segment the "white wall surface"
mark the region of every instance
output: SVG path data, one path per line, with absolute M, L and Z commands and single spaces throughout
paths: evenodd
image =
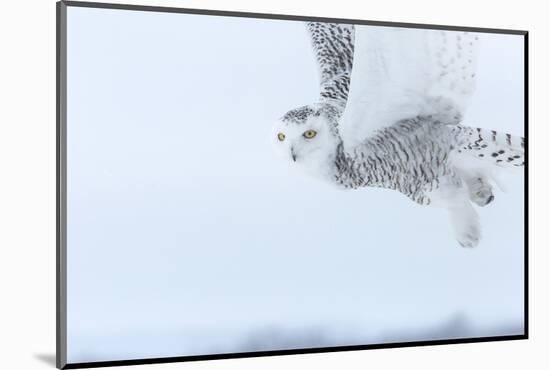
M 2 89 L 0 164 L 3 174 L 0 186 L 0 245 L 2 249 L 1 287 L 4 293 L 1 320 L 5 367 L 15 368 L 52 368 L 51 360 L 55 350 L 55 56 L 55 5 L 52 1 L 6 2 L 0 32 L 4 52 L 1 62 L 1 81 L 9 81 Z M 507 368 L 544 368 L 543 352 L 548 342 L 547 295 L 549 278 L 547 270 L 548 257 L 544 213 L 548 200 L 545 190 L 545 165 L 546 103 L 545 88 L 548 82 L 549 55 L 547 50 L 548 30 L 542 8 L 537 9 L 534 2 L 503 4 L 499 2 L 462 2 L 460 7 L 436 1 L 397 2 L 363 5 L 351 1 L 326 4 L 310 1 L 252 2 L 254 1 L 154 1 L 141 2 L 147 4 L 278 13 L 459 25 L 527 29 L 531 31 L 531 149 L 531 211 L 531 337 L 529 341 L 446 346 L 250 359 L 184 364 L 157 365 L 156 368 L 218 369 L 339 368 L 355 369 L 407 367 L 429 369 L 474 367 Z

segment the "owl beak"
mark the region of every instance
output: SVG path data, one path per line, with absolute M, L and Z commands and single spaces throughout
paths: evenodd
M 296 154 L 293 147 L 291 147 L 291 156 L 294 162 L 296 162 L 297 155 Z

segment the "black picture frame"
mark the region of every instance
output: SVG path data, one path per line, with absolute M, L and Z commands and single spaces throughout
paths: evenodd
M 528 206 L 529 194 L 528 127 L 529 98 L 528 79 L 529 74 L 528 41 L 528 31 L 520 30 L 469 27 L 428 24 L 405 23 L 291 15 L 210 10 L 169 7 L 71 1 L 59 1 L 56 5 L 57 46 L 56 81 L 56 121 L 57 125 L 56 148 L 56 302 L 56 366 L 60 369 L 71 369 L 195 361 L 317 353 L 425 346 L 519 340 L 529 339 L 529 287 Z M 364 25 L 443 30 L 519 35 L 524 38 L 524 129 L 525 135 L 524 210 L 525 214 L 524 223 L 525 230 L 524 241 L 524 333 L 520 335 L 511 335 L 456 339 L 449 339 L 346 346 L 284 350 L 216 354 L 192 356 L 183 356 L 75 363 L 67 363 L 67 319 L 67 267 L 66 263 L 67 245 L 66 241 L 67 225 L 67 141 L 66 133 L 67 123 L 67 7 L 78 7 L 132 11 L 192 14 L 250 18 L 325 22 Z

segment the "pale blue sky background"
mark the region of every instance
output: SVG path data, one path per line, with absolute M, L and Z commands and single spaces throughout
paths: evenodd
M 520 334 L 523 328 L 523 177 L 521 171 L 505 176 L 507 193 L 497 192 L 494 204 L 479 210 L 484 238 L 477 249 L 461 249 L 453 238 L 444 210 L 420 207 L 398 193 L 379 189 L 343 192 L 292 171 L 274 153 L 269 137 L 273 121 L 288 109 L 315 101 L 317 93 L 317 73 L 304 26 L 300 22 L 78 8 L 68 9 L 68 360 L 75 362 L 373 343 L 384 341 L 435 339 L 460 336 Z M 467 124 L 523 135 L 523 45 L 521 36 L 483 35 L 477 91 L 466 119 Z

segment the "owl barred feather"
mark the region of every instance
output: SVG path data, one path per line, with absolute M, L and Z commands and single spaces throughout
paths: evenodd
M 339 148 L 335 164 L 336 168 L 335 180 L 346 188 L 357 188 L 367 186 L 381 187 L 399 191 L 418 203 L 426 205 L 430 203 L 430 199 L 426 194 L 438 188 L 440 178 L 447 176 L 456 177 L 452 166 L 449 162 L 449 154 L 453 148 L 453 139 L 449 136 L 447 127 L 423 118 L 416 118 L 397 123 L 387 128 L 374 137 L 369 139 L 362 145 L 355 147 L 351 153 L 344 152 L 343 147 Z
M 421 205 L 438 205 L 448 208 L 456 238 L 462 246 L 474 247 L 480 239 L 479 221 L 472 203 L 483 207 L 494 199 L 489 176 L 493 167 L 522 167 L 524 163 L 524 138 L 461 125 L 461 121 L 475 86 L 477 47 L 479 37 L 475 34 L 452 31 L 420 30 L 310 22 L 306 24 L 319 69 L 320 95 L 317 103 L 291 110 L 282 117 L 277 126 L 279 137 L 278 147 L 308 173 L 345 189 L 380 187 L 399 191 Z
M 458 125 L 450 127 L 422 116 L 394 124 L 372 138 L 367 139 L 363 145 L 355 147 L 351 153 L 344 152 L 342 144 L 339 148 L 335 163 L 336 169 L 335 180 L 346 188 L 357 188 L 367 186 L 381 187 L 399 191 L 420 204 L 429 205 L 431 200 L 425 195 L 439 188 L 439 178 L 450 177 L 460 183 L 449 156 L 454 152 L 493 160 L 495 165 L 523 167 L 523 138 L 515 137 L 508 134 L 504 135 L 506 143 L 499 143 L 500 134 L 495 131 L 488 131 L 477 128 L 471 128 Z M 512 141 L 517 142 L 520 147 L 512 147 Z
M 354 25 L 348 25 L 327 23 L 309 22 L 306 25 L 311 37 L 311 42 L 320 70 L 321 100 L 327 100 L 333 102 L 337 102 L 343 106 L 345 106 L 348 94 L 353 61 L 354 43 Z

